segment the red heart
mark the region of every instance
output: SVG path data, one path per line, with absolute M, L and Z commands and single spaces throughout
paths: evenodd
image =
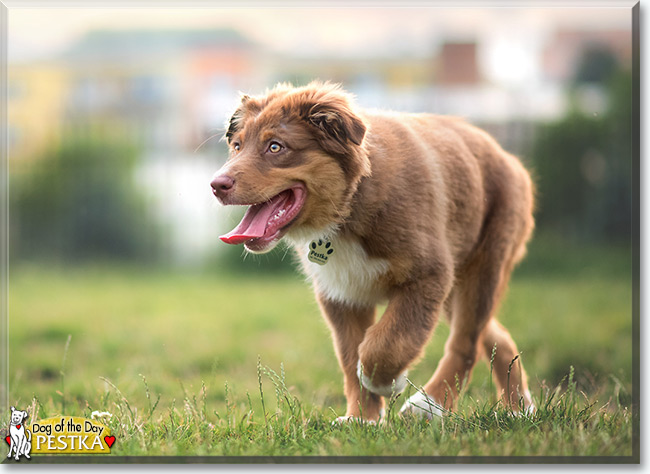
M 8 437 L 7 435 L 5 439 L 7 443 L 7 444 L 11 445 L 11 438 L 8 434 Z
M 16 429 L 20 429 L 21 427 L 21 425 L 19 424 L 15 426 L 18 428 Z
M 105 436 L 104 439 L 109 448 L 111 448 L 114 443 L 116 439 L 115 436 Z

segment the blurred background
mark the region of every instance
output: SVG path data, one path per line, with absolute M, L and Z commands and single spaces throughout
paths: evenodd
M 318 315 L 306 285 L 296 276 L 285 248 L 267 256 L 242 258 L 242 248 L 223 245 L 217 237 L 234 226 L 243 211 L 219 207 L 208 184 L 228 153 L 221 137 L 241 91 L 255 95 L 283 80 L 300 86 L 315 78 L 341 83 L 363 107 L 458 115 L 492 133 L 505 149 L 519 156 L 534 177 L 538 189 L 537 228 L 528 257 L 514 276 L 521 284 L 518 298 L 504 309 L 519 330 L 512 333 L 532 361 L 532 378 L 556 384 L 573 364 L 587 388 L 615 379 L 616 394 L 631 389 L 631 196 L 632 53 L 630 8 L 470 8 L 466 9 L 433 8 L 140 10 L 98 9 L 78 10 L 12 9 L 9 18 L 8 148 L 10 181 L 10 347 L 15 341 L 15 360 L 33 359 L 33 368 L 11 365 L 9 379 L 31 386 L 56 380 L 63 346 L 69 333 L 98 373 L 117 375 L 115 367 L 101 362 L 105 352 L 129 354 L 135 370 L 158 370 L 132 351 L 124 326 L 143 334 L 137 319 L 150 312 L 152 319 L 146 330 L 160 335 L 150 350 L 172 351 L 175 338 L 195 337 L 197 325 L 208 334 L 228 332 L 236 359 L 213 355 L 215 340 L 207 339 L 197 367 L 232 378 L 231 368 L 262 350 L 245 351 L 245 338 L 257 330 L 265 338 L 291 330 L 293 325 L 259 308 L 259 321 L 231 335 L 232 314 L 222 319 L 208 293 L 188 296 L 161 328 L 156 322 L 155 296 L 210 281 L 216 293 L 221 282 L 256 281 L 245 276 L 267 272 L 281 275 L 292 292 L 296 287 L 310 312 Z M 321 377 L 334 379 L 332 393 L 338 394 L 339 377 L 323 324 L 318 328 L 327 351 Z M 269 360 L 287 361 L 287 353 L 268 342 Z M 144 283 L 149 299 L 132 300 L 126 293 Z M 92 348 L 82 341 L 90 335 L 111 339 Z M 187 287 L 177 280 L 181 275 L 200 275 Z M 99 320 L 119 318 L 123 326 L 102 326 Z M 194 360 L 178 359 L 177 376 Z M 434 365 L 442 342 L 427 355 Z M 97 299 L 113 298 L 99 309 Z M 215 317 L 217 326 L 200 326 Z

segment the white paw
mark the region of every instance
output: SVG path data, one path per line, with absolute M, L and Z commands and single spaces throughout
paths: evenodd
M 443 413 L 441 409 L 441 405 L 437 403 L 434 399 L 421 392 L 417 392 L 406 401 L 400 410 L 400 413 L 411 413 L 417 416 L 424 417 L 431 419 L 435 416 L 441 417 Z
M 364 388 L 378 395 L 386 397 L 390 397 L 394 394 L 399 394 L 406 388 L 407 382 L 406 376 L 408 372 L 406 371 L 399 375 L 398 375 L 397 379 L 394 379 L 392 384 L 386 385 L 376 385 L 372 383 L 371 378 L 366 375 L 362 370 L 361 362 L 358 360 L 357 369 L 357 374 Z
M 515 416 L 530 416 L 534 414 L 536 410 L 536 407 L 532 401 L 532 398 L 529 390 L 525 390 L 522 397 L 523 399 L 523 403 L 524 407 L 523 412 L 519 410 L 513 410 L 512 413 Z
M 365 420 L 359 417 L 351 416 L 338 416 L 332 423 L 332 425 L 340 425 L 348 423 L 360 423 L 372 425 L 376 425 L 376 421 L 372 420 Z

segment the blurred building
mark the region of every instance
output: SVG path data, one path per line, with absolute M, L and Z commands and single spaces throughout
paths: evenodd
M 601 49 L 609 52 L 618 59 L 621 65 L 631 64 L 632 46 L 631 42 L 632 38 L 629 30 L 577 30 L 559 29 L 550 38 L 543 51 L 543 70 L 547 80 L 565 82 L 570 81 L 576 72 L 576 68 L 586 50 L 591 49 Z
M 539 58 L 545 77 L 536 83 L 517 87 L 487 81 L 481 69 L 481 45 L 479 41 L 442 42 L 431 58 L 400 56 L 388 52 L 382 57 L 305 57 L 270 53 L 233 30 L 215 29 L 211 30 L 128 30 L 92 31 L 74 44 L 59 58 L 43 63 L 13 64 L 9 66 L 9 152 L 12 160 L 35 155 L 63 133 L 110 133 L 127 137 L 148 150 L 193 150 L 209 136 L 223 134 L 224 124 L 237 101 L 239 91 L 258 93 L 280 81 L 302 84 L 316 78 L 342 83 L 357 96 L 359 103 L 365 107 L 459 115 L 486 126 L 507 122 L 547 120 L 562 115 L 565 107 L 564 87 L 586 47 L 596 44 L 604 45 L 623 61 L 628 61 L 631 54 L 629 31 L 559 31 L 552 35 Z M 516 152 L 524 145 L 503 135 L 502 139 Z
M 251 74 L 254 49 L 252 44 L 232 30 L 189 30 L 185 31 L 138 30 L 134 31 L 91 31 L 56 60 L 48 63 L 9 65 L 9 113 L 10 133 L 9 154 L 12 160 L 31 156 L 53 144 L 55 137 L 65 134 L 99 134 L 125 137 L 146 150 L 180 150 L 196 148 L 204 134 L 205 124 L 215 124 L 215 111 L 233 103 L 238 89 L 246 85 L 244 78 Z
M 470 43 L 443 43 L 439 56 L 439 65 L 437 69 L 437 82 L 442 85 L 475 85 L 481 82 L 481 78 L 477 58 L 477 44 L 474 42 Z
M 70 92 L 72 88 L 70 72 L 59 64 L 49 62 L 43 63 L 13 65 L 9 67 L 7 92 L 8 98 L 8 156 L 14 165 L 33 157 L 42 151 L 45 147 L 55 145 L 60 136 L 59 125 L 64 114 Z

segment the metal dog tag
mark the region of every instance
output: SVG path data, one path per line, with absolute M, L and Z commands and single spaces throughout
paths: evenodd
M 334 251 L 332 244 L 329 240 L 318 239 L 311 242 L 309 248 L 308 259 L 312 262 L 316 263 L 320 265 L 325 265 L 330 257 Z

